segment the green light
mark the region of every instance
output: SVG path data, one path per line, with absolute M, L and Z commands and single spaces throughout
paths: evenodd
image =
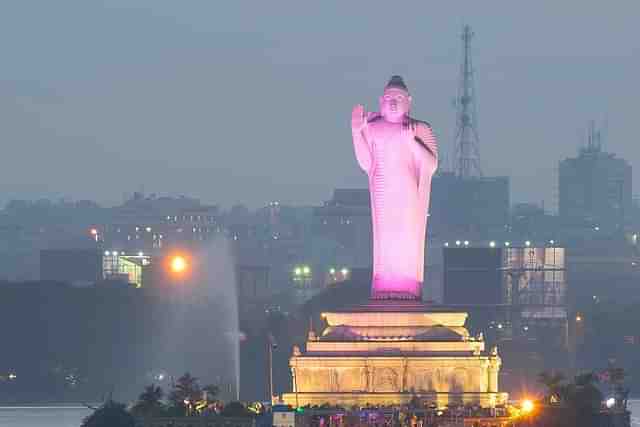
M 298 407 L 297 409 L 296 407 L 296 412 L 299 413 L 304 413 L 304 408 L 302 407 Z
M 296 267 L 294 271 L 294 273 L 297 277 L 298 276 L 302 274 L 302 269 L 300 267 Z
M 310 274 L 310 268 L 308 266 L 304 266 L 303 269 L 304 274 L 306 275 Z

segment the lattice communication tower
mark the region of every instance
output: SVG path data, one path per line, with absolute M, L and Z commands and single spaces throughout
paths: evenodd
M 477 128 L 477 114 L 473 76 L 474 72 L 471 55 L 471 40 L 474 34 L 469 25 L 464 25 L 462 37 L 463 45 L 463 54 L 458 92 L 455 102 L 456 110 L 456 129 L 454 162 L 453 167 L 456 175 L 463 178 L 482 177 L 479 152 L 479 140 Z

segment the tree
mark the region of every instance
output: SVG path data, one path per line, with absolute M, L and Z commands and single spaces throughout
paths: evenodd
M 182 404 L 186 401 L 196 401 L 200 399 L 202 395 L 202 389 L 201 389 L 197 378 L 192 376 L 187 372 L 176 381 L 169 395 L 169 400 L 175 405 Z
M 207 393 L 207 399 L 212 401 L 214 397 L 218 395 L 219 391 L 220 390 L 218 386 L 211 384 L 203 387 L 202 390 L 203 391 Z
M 599 410 L 603 399 L 603 395 L 596 385 L 597 381 L 597 377 L 592 371 L 587 373 L 576 376 L 575 381 L 575 386 L 574 405 L 579 412 L 580 413 L 594 413 Z
M 563 393 L 563 389 L 565 377 L 562 373 L 557 373 L 541 372 L 538 377 L 538 381 L 542 384 L 547 388 L 547 395 L 545 399 L 549 404 L 558 403 L 561 399 Z
M 252 417 L 254 414 L 250 411 L 240 402 L 232 401 L 226 405 L 222 411 L 221 415 L 228 417 Z
M 164 394 L 162 388 L 153 384 L 146 387 L 144 391 L 140 395 L 136 403 L 131 410 L 132 414 L 136 416 L 148 417 L 159 416 L 164 412 L 164 405 L 161 400 Z
M 119 403 L 109 400 L 92 414 L 83 420 L 82 427 L 135 427 L 135 421 L 133 416 L 127 412 L 124 404 Z
M 538 425 L 565 427 L 593 425 L 595 416 L 601 408 L 602 394 L 596 386 L 597 378 L 593 371 L 575 377 L 573 382 L 565 383 L 563 375 L 543 373 L 539 375 L 539 381 L 547 386 L 550 394 L 545 398 L 551 404 L 543 408 L 541 412 L 536 415 L 542 418 L 538 420 Z M 556 400 L 552 400 L 552 396 L 557 396 Z
M 202 398 L 202 391 L 198 379 L 187 372 L 176 381 L 168 398 L 171 404 L 169 415 L 176 416 L 190 415 L 194 404 Z

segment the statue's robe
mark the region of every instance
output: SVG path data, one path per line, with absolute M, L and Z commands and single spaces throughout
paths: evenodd
M 415 131 L 407 130 L 407 125 L 387 122 L 378 113 L 368 113 L 368 124 L 360 135 L 354 135 L 353 141 L 357 159 L 361 167 L 368 175 L 371 200 L 373 231 L 373 270 L 372 299 L 421 299 L 424 268 L 424 254 L 431 179 L 437 167 L 437 144 L 430 126 L 425 122 L 411 120 Z

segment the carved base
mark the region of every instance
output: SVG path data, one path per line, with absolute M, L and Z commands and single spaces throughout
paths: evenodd
M 435 403 L 439 409 L 452 404 L 473 404 L 485 407 L 493 407 L 507 402 L 508 393 L 445 393 L 437 392 L 415 393 L 370 393 L 364 392 L 342 393 L 323 393 L 319 392 L 311 393 L 300 393 L 287 393 L 282 396 L 285 403 L 294 406 L 318 405 L 327 404 L 348 408 L 352 406 L 395 405 L 407 404 L 416 397 L 426 403 Z
M 507 400 L 507 394 L 499 393 L 498 380 L 501 361 L 496 349 L 486 352 L 483 336 L 472 337 L 464 326 L 467 313 L 426 306 L 416 302 L 375 303 L 370 301 L 367 305 L 353 307 L 345 311 L 322 313 L 327 325 L 320 337 L 310 333 L 304 352 L 296 347 L 289 363 L 292 375 L 292 392 L 284 396 L 286 403 L 300 405 L 321 405 L 326 403 L 343 406 L 396 405 L 406 403 L 416 396 L 426 402 L 434 403 L 442 407 L 452 403 L 474 404 L 490 408 Z

